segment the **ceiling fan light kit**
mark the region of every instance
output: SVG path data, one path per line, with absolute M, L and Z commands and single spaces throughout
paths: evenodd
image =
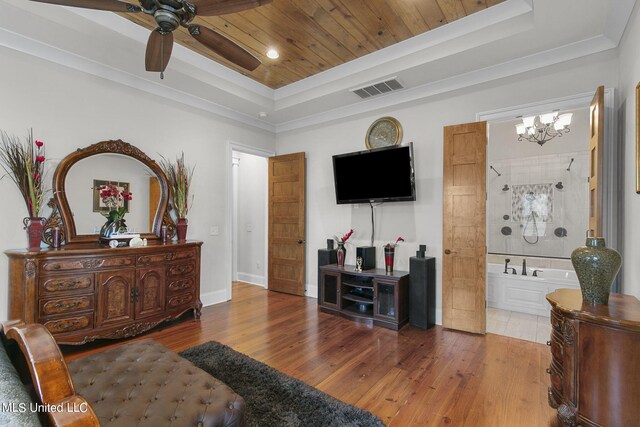
M 273 0 L 195 0 L 191 2 L 186 0 L 139 0 L 140 6 L 115 0 L 30 0 L 35 2 L 117 12 L 136 13 L 142 12 L 152 16 L 159 27 L 152 31 L 147 43 L 145 58 L 145 70 L 153 72 L 161 72 L 161 79 L 171 56 L 173 41 L 173 36 L 172 32 L 181 26 L 187 28 L 190 35 L 210 50 L 229 61 L 249 71 L 255 70 L 261 63 L 257 58 L 234 42 L 211 29 L 200 25 L 191 23 L 196 16 L 214 16 L 239 12 L 271 3 Z

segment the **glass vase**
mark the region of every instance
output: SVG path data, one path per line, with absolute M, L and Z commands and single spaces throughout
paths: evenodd
M 108 220 L 102 227 L 100 231 L 100 237 L 109 238 L 114 234 L 117 234 L 122 231 L 126 231 L 126 226 L 123 219 L 119 219 L 115 220 Z
M 389 246 L 385 246 L 384 248 L 385 270 L 387 274 L 393 273 L 393 269 L 395 252 L 395 247 Z
M 337 262 L 338 266 L 340 266 L 344 267 L 345 263 L 346 255 L 346 249 L 344 243 L 338 242 L 337 245 L 337 251 L 336 249 L 337 255 Z

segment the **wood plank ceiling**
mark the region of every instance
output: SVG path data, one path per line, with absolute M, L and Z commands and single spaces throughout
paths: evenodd
M 234 41 L 257 57 L 263 63 L 255 71 L 249 72 L 216 55 L 191 37 L 183 27 L 173 33 L 176 42 L 211 59 L 240 72 L 273 89 L 279 88 L 446 24 L 504 1 L 500 0 L 275 0 L 271 3 L 252 10 L 216 17 L 197 17 L 193 22 L 209 27 Z M 149 29 L 157 27 L 151 16 L 140 13 L 120 15 Z M 279 51 L 280 57 L 275 60 L 267 58 L 266 51 L 272 47 Z M 171 61 L 166 69 L 171 73 Z

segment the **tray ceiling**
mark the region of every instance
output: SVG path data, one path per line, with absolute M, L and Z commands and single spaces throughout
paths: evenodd
M 504 1 L 500 0 L 370 0 L 364 1 L 342 0 L 275 0 L 270 4 L 248 11 L 215 17 L 197 17 L 195 22 L 209 27 L 233 40 L 257 57 L 263 63 L 254 72 L 247 72 L 213 53 L 193 39 L 183 27 L 173 33 L 176 42 L 208 58 L 231 68 L 273 89 L 277 89 L 441 26 Z M 126 18 L 149 29 L 155 28 L 155 23 L 150 16 L 143 14 L 120 14 Z M 276 48 L 280 54 L 279 59 L 274 60 L 267 58 L 266 51 L 270 48 Z

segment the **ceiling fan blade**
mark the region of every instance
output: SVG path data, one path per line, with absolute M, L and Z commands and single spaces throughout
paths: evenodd
M 172 53 L 173 41 L 173 35 L 171 32 L 162 34 L 157 28 L 156 30 L 152 31 L 148 40 L 145 59 L 145 65 L 146 71 L 163 72 L 166 68 Z
M 196 24 L 191 24 L 188 28 L 191 35 L 201 43 L 219 55 L 243 68 L 253 72 L 261 63 L 258 59 L 232 41 L 210 29 Z
M 221 15 L 238 12 L 254 8 L 271 3 L 273 0 L 193 0 L 192 2 L 196 7 L 196 14 L 202 16 L 212 16 Z
M 76 7 L 83 8 L 101 10 L 119 12 L 130 12 L 135 13 L 143 11 L 139 6 L 116 0 L 30 0 L 32 1 L 51 4 Z

